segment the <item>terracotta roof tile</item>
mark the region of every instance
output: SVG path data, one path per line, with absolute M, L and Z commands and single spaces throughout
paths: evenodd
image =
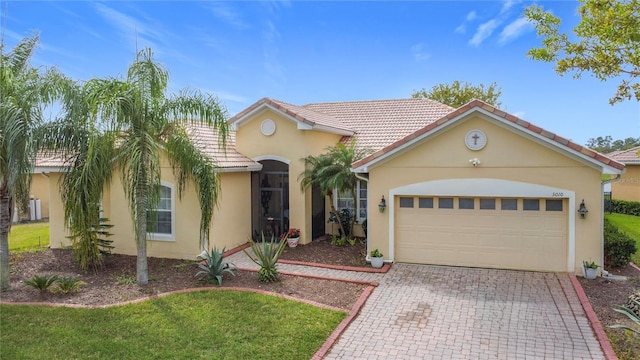
M 640 146 L 638 146 L 633 148 L 625 150 L 612 152 L 613 153 L 606 154 L 606 156 L 616 161 L 626 164 L 640 164 Z
M 411 99 L 402 99 L 316 103 L 306 104 L 301 107 L 320 113 L 328 114 L 350 128 L 355 130 L 356 145 L 360 148 L 375 151 L 379 150 L 413 133 L 419 129 L 443 117 L 454 109 L 448 106 L 429 99 Z
M 188 128 L 189 135 L 194 142 L 199 145 L 204 152 L 216 161 L 216 165 L 224 170 L 241 169 L 252 169 L 261 168 L 260 164 L 243 155 L 235 150 L 235 132 L 231 131 L 226 143 L 226 149 L 220 146 L 221 143 L 218 132 L 209 127 L 203 126 L 190 125 Z

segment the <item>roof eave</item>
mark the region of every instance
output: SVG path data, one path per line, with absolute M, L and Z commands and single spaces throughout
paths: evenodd
M 260 171 L 262 170 L 262 166 L 261 164 L 257 164 L 255 165 L 246 166 L 230 167 L 222 167 L 217 169 L 218 172 L 223 173 L 228 173 L 247 172 Z

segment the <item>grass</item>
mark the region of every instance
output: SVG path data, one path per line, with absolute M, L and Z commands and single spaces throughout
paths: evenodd
M 614 225 L 619 228 L 620 231 L 624 232 L 636 241 L 636 245 L 638 250 L 631 258 L 631 261 L 636 264 L 640 265 L 640 217 L 631 215 L 621 214 L 606 214 L 605 217 L 607 219 Z
M 36 358 L 59 359 L 192 359 L 200 358 L 215 359 L 309 359 L 320 347 L 347 313 L 320 308 L 286 299 L 246 292 L 230 291 L 204 291 L 166 296 L 141 303 L 101 309 L 86 309 L 15 305 L 0 305 L 1 320 L 0 325 L 0 359 L 32 359 Z
M 36 223 L 16 224 L 12 225 L 8 240 L 10 252 L 18 253 L 28 251 L 34 251 L 46 248 L 50 244 L 49 235 L 49 222 L 38 222 Z

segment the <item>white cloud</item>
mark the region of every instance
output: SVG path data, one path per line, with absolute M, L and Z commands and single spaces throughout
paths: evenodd
M 95 7 L 100 15 L 115 28 L 119 30 L 122 36 L 126 38 L 126 41 L 136 45 L 137 48 L 148 46 L 154 49 L 158 49 L 156 42 L 162 42 L 168 35 L 152 27 L 133 17 L 106 6 L 100 3 L 95 3 Z
M 270 77 L 277 78 L 283 78 L 283 69 L 278 60 L 278 50 L 277 41 L 280 37 L 280 34 L 272 21 L 267 21 L 266 28 L 262 33 L 263 39 L 264 68 L 266 72 Z
M 500 34 L 498 42 L 501 44 L 505 44 L 517 38 L 527 32 L 535 30 L 533 26 L 526 18 L 522 17 L 515 20 L 506 26 L 504 28 Z
M 501 9 L 500 14 L 504 14 L 505 13 L 514 5 L 520 2 L 521 1 L 511 0 L 506 0 L 503 4 L 503 5 Z
M 474 35 L 468 43 L 473 46 L 478 46 L 487 38 L 491 35 L 496 28 L 500 25 L 500 21 L 496 19 L 493 19 L 480 25 L 476 31 Z
M 221 2 L 212 2 L 208 4 L 207 8 L 212 11 L 213 15 L 217 18 L 229 24 L 238 29 L 244 29 L 249 27 L 249 24 L 242 20 L 241 15 L 234 9 Z
M 466 33 L 466 28 L 465 24 L 461 24 L 461 25 L 457 27 L 454 31 L 455 33 L 464 34 Z
M 474 11 L 472 11 L 468 13 L 466 17 L 466 21 L 472 21 L 476 19 L 477 17 L 477 13 Z
M 429 59 L 431 56 L 425 49 L 424 44 L 420 43 L 416 44 L 411 47 L 411 52 L 416 62 L 421 62 Z

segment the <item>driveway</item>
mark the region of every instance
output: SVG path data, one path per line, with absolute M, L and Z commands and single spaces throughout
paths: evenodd
M 564 274 L 403 264 L 394 264 L 391 269 L 380 281 L 380 285 L 368 300 L 361 313 L 343 334 L 326 359 L 604 359 L 603 354 L 572 286 L 568 275 Z
M 603 353 L 574 290 L 568 275 L 564 274 L 422 265 L 395 263 L 387 274 L 354 272 L 284 264 L 280 264 L 283 271 L 336 278 L 380 282 L 360 312 L 324 359 L 582 359 L 604 359 Z M 231 256 L 230 261 L 241 267 L 255 267 L 241 251 Z

